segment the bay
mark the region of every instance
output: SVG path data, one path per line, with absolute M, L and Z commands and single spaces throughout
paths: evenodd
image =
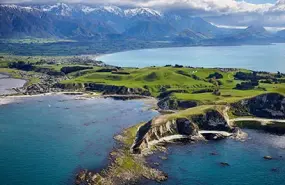
M 242 142 L 230 139 L 218 141 L 211 141 L 204 143 L 198 142 L 200 143 L 181 145 L 170 145 L 168 151 L 167 160 L 161 160 L 160 156 L 166 154 L 157 154 L 149 158 L 149 162 L 158 162 L 161 164 L 157 167 L 170 175 L 168 181 L 162 183 L 162 184 L 169 185 L 177 184 L 182 185 L 215 185 L 219 184 L 238 185 L 267 185 L 284 184 L 285 180 L 285 136 L 279 136 L 252 130 L 245 130 L 249 135 L 249 139 L 244 142 Z M 268 155 L 273 157 L 273 160 L 265 160 L 263 157 Z M 231 166 L 224 166 L 220 164 L 222 162 L 227 163 Z M 149 185 L 153 185 L 158 183 L 150 182 Z
M 10 78 L 9 76 L 2 74 L 0 74 L 0 95 L 3 94 L 10 94 L 15 93 L 15 91 L 11 89 L 13 88 L 22 87 L 26 82 L 25 80 L 19 79 Z
M 43 97 L 28 98 L 16 103 L 0 106 L 0 185 L 57 185 L 74 184 L 75 173 L 82 169 L 97 170 L 107 166 L 109 153 L 115 145 L 114 135 L 121 132 L 125 128 L 143 121 L 147 121 L 157 114 L 157 112 L 146 109 L 148 107 L 141 101 L 134 100 L 130 101 L 118 101 L 111 99 L 104 99 L 100 98 L 88 100 L 76 100 L 71 96 L 47 96 Z
M 212 68 L 216 67 L 225 68 L 242 68 L 259 71 L 278 72 L 276 71 L 285 72 L 285 44 L 274 44 L 270 45 L 253 45 L 231 46 L 222 46 L 200 47 L 189 47 L 167 48 L 149 49 L 128 51 L 105 55 L 97 58 L 107 64 L 125 67 L 137 67 L 160 66 L 171 64 L 172 65 L 178 64 L 186 66 Z

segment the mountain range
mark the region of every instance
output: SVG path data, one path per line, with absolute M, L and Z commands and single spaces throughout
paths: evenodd
M 115 39 L 163 40 L 169 40 L 178 42 L 224 44 L 231 43 L 242 43 L 247 42 L 260 43 L 281 42 L 285 41 L 285 30 L 274 33 L 269 32 L 260 25 L 252 25 L 245 29 L 232 29 L 220 28 L 206 21 L 200 17 L 194 17 L 186 11 L 161 11 L 143 7 L 133 8 L 110 6 L 95 6 L 79 4 L 70 4 L 58 3 L 56 4 L 46 4 L 18 5 L 6 4 L 0 5 L 0 38 L 24 38 L 28 37 L 47 38 L 65 38 L 82 40 Z

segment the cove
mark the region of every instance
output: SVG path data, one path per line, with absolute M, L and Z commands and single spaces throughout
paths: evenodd
M 25 80 L 19 79 L 10 78 L 9 76 L 2 74 L 0 74 L 0 95 L 3 94 L 9 94 L 14 93 L 16 92 L 11 89 L 13 88 L 22 87 L 26 82 Z
M 59 185 L 74 184 L 75 173 L 82 169 L 90 169 L 97 170 L 107 166 L 109 153 L 115 145 L 113 136 L 121 131 L 125 128 L 140 122 L 149 120 L 158 113 L 148 109 L 148 106 L 141 101 L 136 100 L 126 101 L 118 101 L 111 99 L 104 99 L 100 98 L 84 100 L 75 100 L 73 96 L 62 96 L 47 96 L 30 98 L 24 99 L 19 102 L 0 106 L 0 146 L 1 150 L 0 155 L 0 184 L 7 185 Z
M 276 71 L 285 72 L 285 64 L 284 60 L 285 56 L 285 44 L 274 44 L 270 45 L 253 45 L 231 46 L 222 46 L 200 47 L 167 48 L 149 49 L 128 51 L 105 55 L 97 58 L 107 64 L 125 67 L 137 67 L 158 66 L 162 66 L 170 64 L 173 65 L 178 64 L 186 66 L 199 67 L 212 68 L 216 67 L 223 68 L 242 68 L 259 71 L 278 72 Z
M 154 166 L 169 174 L 169 178 L 167 181 L 159 184 L 170 185 L 176 184 L 183 185 L 215 185 L 219 184 L 242 185 L 265 185 L 284 184 L 285 180 L 285 136 L 279 136 L 252 130 L 243 130 L 249 134 L 249 139 L 244 142 L 237 141 L 229 139 L 218 141 L 211 141 L 204 143 L 169 145 L 167 153 L 159 153 L 149 158 L 148 161 L 152 164 L 155 162 L 159 162 L 159 166 Z M 273 160 L 266 160 L 262 158 L 267 155 L 273 156 Z M 230 166 L 221 166 L 220 162 L 225 162 L 230 164 Z M 159 183 L 150 182 L 145 184 L 153 185 Z M 166 156 L 167 160 L 162 160 L 160 156 Z

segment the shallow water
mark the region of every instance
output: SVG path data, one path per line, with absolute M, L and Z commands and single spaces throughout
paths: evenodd
M 96 169 L 103 168 L 108 163 L 108 154 L 116 144 L 113 138 L 115 134 L 120 132 L 125 128 L 142 121 L 148 121 L 158 113 L 147 109 L 146 111 L 146 105 L 141 101 L 134 100 L 130 101 L 117 101 L 110 99 L 74 100 L 72 96 L 46 96 L 27 99 L 21 102 L 0 106 L 0 185 L 58 185 L 73 184 L 75 174 L 80 169 Z
M 167 160 L 162 160 L 158 157 L 166 154 L 157 154 L 149 159 L 152 162 L 157 161 L 160 163 L 159 168 L 169 174 L 169 180 L 161 184 L 170 185 L 176 184 L 183 185 L 215 185 L 219 184 L 238 185 L 268 185 L 285 184 L 285 136 L 279 136 L 251 130 L 246 130 L 249 134 L 250 139 L 244 142 L 241 142 L 229 139 L 216 142 L 201 143 L 181 145 L 171 145 L 168 151 Z M 222 162 L 226 162 L 230 164 L 230 167 L 223 167 L 219 164 Z M 268 155 L 272 156 L 274 160 L 266 160 L 262 158 Z M 209 153 L 215 153 L 218 155 L 212 155 Z M 151 185 L 158 184 L 150 182 Z
M 15 91 L 11 89 L 13 88 L 22 87 L 26 82 L 25 80 L 19 79 L 9 78 L 9 76 L 2 74 L 0 74 L 0 95 L 3 94 L 10 94 L 15 93 Z
M 165 48 L 137 50 L 104 55 L 98 58 L 100 60 L 108 64 L 126 67 L 135 67 L 158 66 L 163 66 L 169 64 L 173 65 L 178 64 L 186 66 L 201 67 L 242 68 L 260 71 L 278 72 L 277 71 L 285 72 L 285 64 L 284 60 L 285 56 L 285 44 L 275 44 L 273 45 L 256 45 L 234 46 L 224 46 L 202 47 Z

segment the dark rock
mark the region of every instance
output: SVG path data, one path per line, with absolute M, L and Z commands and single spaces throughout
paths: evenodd
M 275 168 L 272 168 L 271 171 L 274 172 L 279 172 L 279 169 Z
M 83 170 L 79 172 L 76 177 L 76 182 L 74 182 L 78 185 L 82 183 L 83 182 L 85 182 L 87 173 L 87 170 Z
M 168 175 L 164 173 L 162 174 L 157 176 L 156 179 L 157 182 L 162 182 L 167 180 L 168 179 Z
M 199 129 L 195 124 L 191 123 L 191 121 L 185 118 L 178 118 L 176 121 L 178 133 L 182 135 L 194 135 L 198 134 L 198 131 Z
M 215 110 L 210 110 L 206 112 L 206 114 L 197 115 L 192 117 L 193 122 L 197 124 L 201 130 L 208 130 L 225 131 L 231 131 L 231 127 L 229 125 L 227 121 L 224 117 L 219 111 Z
M 224 167 L 226 167 L 230 166 L 230 164 L 226 162 L 220 162 L 220 165 Z
M 267 160 L 272 160 L 274 158 L 270 156 L 264 156 L 263 158 Z

